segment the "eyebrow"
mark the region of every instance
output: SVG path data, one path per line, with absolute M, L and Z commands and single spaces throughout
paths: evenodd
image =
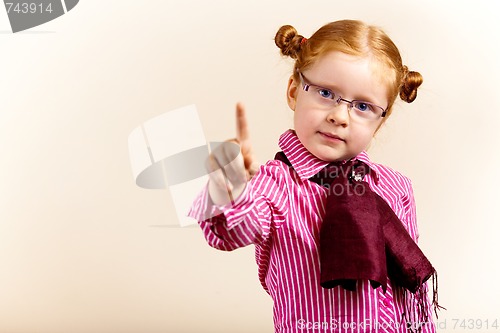
M 328 84 L 324 85 L 321 85 L 313 83 L 301 72 L 299 72 L 305 82 L 306 83 L 311 86 L 324 89 L 333 91 L 337 91 L 335 87 L 334 89 L 331 85 L 330 88 Z

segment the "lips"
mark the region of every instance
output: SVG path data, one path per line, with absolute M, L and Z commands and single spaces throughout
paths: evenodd
M 346 141 L 339 136 L 335 134 L 326 132 L 319 132 L 320 135 L 326 139 L 330 141 L 340 141 L 344 142 Z

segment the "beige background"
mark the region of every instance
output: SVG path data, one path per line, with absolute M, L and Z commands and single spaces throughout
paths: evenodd
M 439 316 L 441 332 L 465 331 L 455 320 L 479 319 L 471 331 L 480 332 L 477 324 L 500 319 L 498 242 L 498 195 L 493 192 L 500 185 L 495 172 L 499 169 L 498 146 L 500 54 L 498 35 L 499 27 L 492 1 L 298 1 L 174 1 L 84 0 L 65 16 L 24 33 L 12 34 L 4 11 L 0 9 L 0 101 L 0 333 L 105 333 L 208 332 L 227 333 L 273 332 L 272 303 L 259 284 L 251 246 L 228 254 L 208 248 L 198 228 L 166 227 L 178 223 L 168 190 L 145 190 L 135 186 L 130 169 L 127 142 L 128 134 L 143 122 L 172 109 L 193 103 L 197 105 L 207 139 L 216 141 L 234 136 L 234 104 L 240 100 L 246 103 L 257 156 L 262 161 L 272 158 L 279 134 L 291 126 L 292 115 L 285 103 L 285 87 L 292 63 L 281 58 L 272 40 L 281 24 L 293 24 L 306 37 L 326 22 L 344 18 L 362 19 L 383 27 L 399 46 L 407 66 L 422 73 L 426 81 L 413 105 L 397 104 L 397 110 L 372 145 L 371 159 L 390 165 L 413 179 L 418 208 L 421 246 L 439 271 L 440 302 L 449 309 Z

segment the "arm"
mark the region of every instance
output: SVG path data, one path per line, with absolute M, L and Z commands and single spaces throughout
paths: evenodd
M 257 244 L 268 238 L 273 224 L 280 223 L 284 219 L 282 213 L 284 209 L 283 174 L 278 168 L 279 163 L 269 162 L 256 173 L 256 164 L 253 157 L 245 114 L 245 110 L 241 104 L 237 104 L 236 111 L 236 118 L 237 138 L 218 147 L 210 154 L 206 165 L 210 175 L 209 183 L 196 200 L 189 214 L 193 218 L 197 219 L 209 244 L 213 247 L 227 251 L 251 244 Z
M 238 198 L 232 203 L 224 205 L 215 205 L 210 198 L 208 186 L 199 195 L 188 215 L 198 220 L 208 244 L 213 247 L 221 250 L 230 251 L 251 244 L 260 244 L 268 239 L 272 231 L 283 223 L 287 208 L 285 184 L 280 164 L 275 161 L 270 161 L 260 169 Z
M 412 185 L 411 180 L 405 177 L 403 183 L 404 191 L 404 195 L 402 199 L 404 214 L 402 221 L 404 223 L 407 230 L 412 239 L 418 244 L 419 233 L 418 232 L 416 212 L 416 206 L 414 194 Z
M 407 228 L 408 232 L 413 239 L 417 244 L 419 236 L 416 215 L 416 206 L 413 189 L 411 182 L 408 178 L 404 183 L 405 191 L 406 195 L 402 200 L 405 213 L 403 222 L 407 224 Z M 434 319 L 434 309 L 429 299 L 429 285 L 433 283 L 432 278 L 423 285 L 425 301 L 427 304 L 427 319 L 425 323 L 423 323 L 422 329 L 422 333 L 435 333 L 436 329 Z

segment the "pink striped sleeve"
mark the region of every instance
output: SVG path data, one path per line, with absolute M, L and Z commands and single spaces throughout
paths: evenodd
M 407 213 L 405 214 L 406 220 L 408 224 L 410 234 L 417 243 L 418 241 L 419 235 L 416 217 L 416 207 L 411 180 L 407 179 L 407 183 L 403 183 L 407 186 L 407 192 L 409 196 L 406 200 L 404 198 L 402 202 L 406 202 L 406 209 Z M 432 285 L 432 281 L 428 281 L 424 286 L 426 301 L 428 305 L 428 310 L 427 317 L 429 318 L 427 322 L 423 323 L 422 329 L 422 333 L 436 333 L 436 328 L 435 323 L 433 319 L 434 313 L 433 308 L 430 304 L 429 285 Z
M 212 204 L 206 186 L 195 201 L 188 215 L 198 220 L 209 245 L 220 250 L 229 251 L 252 244 L 259 244 L 269 238 L 272 228 L 280 225 L 284 220 L 284 216 L 287 209 L 286 200 L 286 192 L 284 191 L 282 171 L 279 170 L 279 162 L 271 161 L 262 166 L 242 193 L 233 204 L 219 206 Z

